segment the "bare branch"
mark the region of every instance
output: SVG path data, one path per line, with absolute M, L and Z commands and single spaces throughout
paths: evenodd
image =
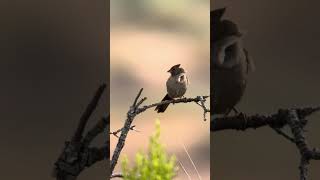
M 305 133 L 303 127 L 300 123 L 299 116 L 296 110 L 288 110 L 288 119 L 287 117 L 288 124 L 294 136 L 295 142 L 296 147 L 298 148 L 301 156 L 301 160 L 299 168 L 300 170 L 300 180 L 306 180 L 308 175 L 308 169 L 309 161 L 312 160 L 319 160 L 319 153 L 316 149 L 311 150 L 305 138 Z
M 299 151 L 301 156 L 300 164 L 299 168 L 300 172 L 300 180 L 307 180 L 308 174 L 308 166 L 311 160 L 320 160 L 320 151 L 316 149 L 311 149 L 309 146 L 305 137 L 305 132 L 304 128 L 308 121 L 306 117 L 320 110 L 320 107 L 311 107 L 307 108 L 281 109 L 276 113 L 271 115 L 266 116 L 260 115 L 249 116 L 247 117 L 242 114 L 236 116 L 217 118 L 212 118 L 211 123 L 211 131 L 218 131 L 230 129 L 239 130 L 245 130 L 251 128 L 257 128 L 265 126 L 269 126 L 281 135 L 291 142 L 295 144 Z M 294 137 L 291 137 L 280 129 L 288 125 Z
M 89 146 L 93 139 L 98 135 L 103 132 L 110 123 L 110 118 L 108 114 L 108 117 L 102 117 L 100 121 L 89 131 L 88 132 L 85 137 L 84 136 L 83 143 L 86 145 L 84 146 Z
M 206 108 L 205 103 L 204 105 L 205 102 L 204 97 L 200 96 L 199 98 L 201 99 L 200 103 L 198 102 L 195 103 L 202 107 L 204 111 L 203 116 L 205 122 L 206 120 L 206 114 L 211 112 L 210 111 L 210 110 Z
M 99 100 L 100 99 L 102 94 L 106 87 L 105 83 L 98 88 L 98 89 L 93 98 L 87 107 L 85 111 L 82 115 L 80 119 L 80 121 L 77 129 L 73 136 L 72 141 L 80 141 L 82 137 L 82 132 L 83 134 L 84 129 L 89 118 L 93 112 L 96 108 Z
M 127 118 L 124 124 L 123 128 L 122 128 L 114 133 L 113 135 L 116 135 L 121 131 L 120 137 L 118 138 L 118 142 L 115 149 L 111 160 L 110 169 L 110 174 L 113 174 L 114 169 L 118 161 L 121 152 L 125 144 L 126 137 L 132 126 L 133 125 L 131 125 L 135 117 L 139 114 L 147 110 L 148 109 L 153 108 L 159 105 L 169 104 L 171 103 L 175 104 L 180 103 L 186 103 L 193 102 L 200 103 L 204 111 L 204 115 L 205 114 L 211 111 L 205 107 L 204 103 L 209 96 L 198 96 L 195 98 L 183 98 L 164 101 L 163 101 L 149 105 L 145 105 L 141 107 L 142 103 L 148 98 L 145 97 L 139 100 L 143 90 L 143 88 L 141 88 L 139 92 L 135 98 L 133 104 L 127 113 Z
M 155 107 L 160 105 L 169 104 L 187 103 L 194 102 L 199 103 L 199 101 L 202 105 L 203 102 L 203 107 L 201 104 L 201 106 L 203 109 L 205 113 L 209 113 L 211 111 L 205 107 L 204 104 L 206 100 L 209 96 L 198 96 L 194 98 L 183 98 L 170 100 L 162 101 L 158 103 L 155 103 L 150 105 L 146 105 L 142 107 L 137 109 L 135 113 L 136 115 L 147 110 L 147 109 Z
M 103 118 L 86 134 L 85 138 L 82 138 L 82 135 L 88 120 L 91 115 L 96 107 L 101 96 L 105 88 L 105 85 L 100 86 L 95 95 L 80 119 L 77 129 L 73 136 L 71 141 L 67 141 L 63 150 L 54 165 L 53 176 L 58 180 L 76 180 L 80 173 L 86 168 L 91 166 L 97 162 L 107 158 L 109 155 L 109 143 L 106 144 L 99 148 L 95 147 L 89 147 L 90 143 L 96 136 L 104 131 L 108 127 L 110 118 L 109 115 Z
M 260 127 L 269 126 L 277 128 L 281 128 L 286 125 L 287 125 L 287 123 L 286 119 L 287 113 L 285 109 L 280 109 L 278 112 L 270 115 L 258 115 L 260 114 L 249 116 L 245 116 L 241 113 L 237 115 L 233 116 L 228 116 L 219 118 L 215 118 L 211 115 L 210 130 L 213 131 L 218 131 L 230 129 L 237 130 L 245 130 L 251 128 L 255 129 Z M 297 111 L 299 118 L 301 122 L 299 123 L 303 126 L 308 123 L 307 122 L 306 117 L 320 110 L 320 107 L 309 107 L 305 108 L 299 108 L 293 109 Z
M 132 107 L 135 107 L 138 100 L 142 93 L 143 89 L 144 88 L 141 88 L 133 103 Z
M 279 128 L 273 127 L 271 127 L 274 131 L 288 140 L 293 143 L 295 143 L 295 139 L 291 137 L 289 136 L 291 135 L 289 135 Z

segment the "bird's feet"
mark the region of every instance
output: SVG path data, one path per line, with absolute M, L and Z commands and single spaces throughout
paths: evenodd
M 175 99 L 184 99 L 186 97 L 182 96 L 177 98 Z M 173 105 L 176 103 L 172 102 Z
M 235 116 L 240 116 L 238 117 L 242 116 L 244 119 L 246 116 L 243 112 L 239 112 L 236 107 L 233 107 L 227 111 L 224 115 L 224 117 L 228 116 L 231 112 L 232 111 L 233 111 Z
M 233 111 L 234 111 L 235 114 L 234 114 L 233 118 L 240 119 L 242 122 L 242 127 L 239 128 L 239 130 L 243 130 L 246 129 L 247 125 L 248 119 L 246 114 L 242 112 L 240 112 L 234 107 L 230 109 L 224 114 L 222 114 L 223 119 L 224 118 L 227 118 L 232 110 Z

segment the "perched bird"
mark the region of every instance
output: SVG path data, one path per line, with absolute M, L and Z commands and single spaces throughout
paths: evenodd
M 212 97 L 211 108 L 213 115 L 218 114 L 222 114 L 227 115 L 232 110 L 236 111 L 235 106 L 241 99 L 244 93 L 247 84 L 248 72 L 254 70 L 254 65 L 252 59 L 249 57 L 248 52 L 243 46 L 242 39 L 243 35 L 239 31 L 237 25 L 231 21 L 227 20 L 220 20 L 225 12 L 225 8 L 215 10 L 210 13 L 211 18 L 210 23 L 212 27 L 210 31 L 211 57 L 211 65 L 210 69 L 211 83 L 212 86 L 211 91 Z
M 186 73 L 184 69 L 180 67 L 180 64 L 178 64 L 171 67 L 171 69 L 166 72 L 169 72 L 171 74 L 166 83 L 167 90 L 167 94 L 166 95 L 161 101 L 172 100 L 175 98 L 179 98 L 183 96 L 186 92 L 187 88 L 187 86 L 189 83 Z M 155 108 L 155 111 L 159 112 L 157 113 L 162 113 L 166 110 L 169 105 L 170 104 L 163 104 L 165 105 L 160 105 Z

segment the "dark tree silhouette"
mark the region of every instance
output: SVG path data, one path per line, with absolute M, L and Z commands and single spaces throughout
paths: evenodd
M 308 121 L 307 117 L 320 110 L 320 107 L 308 107 L 304 108 L 281 109 L 277 112 L 270 115 L 259 115 L 246 116 L 241 113 L 237 115 L 233 116 L 229 116 L 218 118 L 211 117 L 210 128 L 211 132 L 217 132 L 227 130 L 239 130 L 244 131 L 251 128 L 256 129 L 261 127 L 268 126 L 272 129 L 277 133 L 285 138 L 290 142 L 294 143 L 298 149 L 300 153 L 301 157 L 299 168 L 300 172 L 300 180 L 307 180 L 308 174 L 308 165 L 311 160 L 320 160 L 320 150 L 313 148 L 309 146 L 305 137 L 305 126 L 307 125 Z M 291 136 L 282 130 L 285 126 L 289 127 L 292 133 Z
M 108 115 L 97 122 L 97 123 L 83 138 L 83 132 L 90 117 L 93 112 L 97 106 L 99 101 L 106 86 L 105 84 L 100 86 L 92 100 L 81 117 L 76 130 L 71 140 L 72 141 L 66 141 L 65 146 L 62 152 L 55 163 L 53 171 L 53 176 L 58 180 L 76 180 L 80 173 L 85 169 L 91 166 L 97 162 L 109 158 L 109 142 L 107 141 L 103 146 L 99 147 L 90 147 L 90 144 L 95 137 L 103 132 L 106 128 L 107 130 L 110 123 L 110 119 L 109 115 Z

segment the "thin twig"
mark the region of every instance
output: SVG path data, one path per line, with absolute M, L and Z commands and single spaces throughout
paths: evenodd
M 133 103 L 132 107 L 135 107 L 138 100 L 142 93 L 143 89 L 144 88 L 141 88 Z
M 189 180 L 191 180 L 191 177 L 190 176 L 181 162 L 178 160 L 179 163 L 181 167 L 187 176 Z
M 110 123 L 110 115 L 107 115 L 107 117 L 102 117 L 100 121 L 98 121 L 98 122 L 92 129 L 88 131 L 86 135 L 83 139 L 83 144 L 84 142 L 85 146 L 89 146 L 91 142 L 92 142 L 94 138 L 103 132 Z
M 279 128 L 271 127 L 275 132 L 282 136 L 286 139 L 293 143 L 295 143 L 295 142 L 294 138 L 293 138 L 286 133 L 282 130 Z
M 185 152 L 186 152 L 187 155 L 189 160 L 193 166 L 196 172 L 199 179 L 199 180 L 203 180 L 202 179 L 198 170 L 196 166 L 195 165 L 195 164 L 187 150 L 186 145 L 185 147 L 184 143 L 180 142 L 180 145 L 181 143 L 183 147 Z
M 119 133 L 124 129 L 122 128 L 120 129 L 119 129 L 113 132 L 110 132 L 109 135 L 113 135 L 118 138 L 119 138 L 118 133 Z M 135 127 L 135 125 L 134 125 L 130 127 L 130 130 L 135 130 L 133 131 L 140 132 L 138 130 L 134 129 Z
M 82 115 L 80 119 L 80 121 L 77 129 L 72 139 L 73 142 L 80 141 L 82 137 L 82 132 L 83 134 L 84 129 L 89 118 L 93 112 L 96 108 L 99 100 L 101 98 L 102 94 L 104 91 L 106 87 L 106 84 L 102 84 L 98 89 L 93 98 L 87 107 L 85 111 Z
M 205 100 L 203 100 L 203 96 L 199 96 L 200 100 L 201 99 L 200 103 L 198 102 L 195 103 L 202 107 L 204 111 L 203 115 L 204 121 L 208 120 L 206 118 L 206 114 L 211 112 L 210 111 L 210 110 L 206 108 L 205 103 L 204 105 Z

